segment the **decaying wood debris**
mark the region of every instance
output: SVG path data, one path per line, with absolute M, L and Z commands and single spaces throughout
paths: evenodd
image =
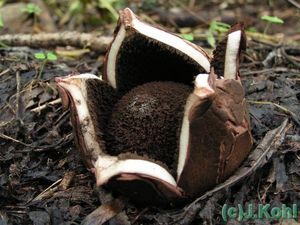
M 0 42 L 5 45 L 12 46 L 26 46 L 34 48 L 45 48 L 61 46 L 65 47 L 66 46 L 71 46 L 79 48 L 88 48 L 94 51 L 98 51 L 100 53 L 104 53 L 112 39 L 111 37 L 106 37 L 98 35 L 94 33 L 81 33 L 73 31 L 64 31 L 66 32 L 54 33 L 42 33 L 31 35 L 33 34 L 25 34 L 19 35 L 21 34 L 11 35 L 13 34 L 0 35 Z

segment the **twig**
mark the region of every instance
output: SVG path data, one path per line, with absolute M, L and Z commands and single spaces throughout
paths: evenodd
M 287 0 L 287 1 L 299 9 L 300 9 L 300 4 L 296 2 L 293 0 Z
M 58 184 L 64 179 L 60 178 L 44 190 L 33 199 L 28 201 L 27 204 L 31 202 L 33 202 L 38 201 L 43 199 L 47 196 L 49 196 L 49 193 L 50 191 L 53 192 L 57 189 L 58 185 Z
M 285 49 L 286 48 L 281 47 L 283 48 L 280 48 L 281 54 L 291 63 L 295 66 L 295 67 L 300 68 L 299 63 L 299 59 L 292 56 L 288 55 Z
M 253 70 L 249 71 L 249 69 L 241 69 L 240 71 L 242 76 L 246 76 L 256 74 L 271 73 L 269 72 L 281 73 L 286 72 L 298 74 L 300 73 L 300 71 L 296 69 L 292 69 L 284 67 L 276 67 L 274 68 L 270 68 L 258 70 Z
M 10 70 L 10 68 L 9 68 L 5 70 L 4 70 L 0 73 L 0 77 L 5 74 L 9 72 Z
M 257 104 L 262 104 L 273 105 L 278 108 L 282 110 L 283 111 L 288 114 L 291 113 L 288 109 L 276 103 L 265 101 L 261 101 L 247 100 L 248 103 Z
M 24 124 L 21 118 L 20 117 L 20 94 L 21 84 L 20 71 L 17 71 L 16 74 L 16 83 L 17 87 L 16 98 L 16 118 L 20 121 L 22 125 Z
M 271 102 L 267 101 L 261 101 L 247 100 L 248 103 L 253 104 L 257 104 L 272 105 L 281 110 L 286 114 L 290 116 L 291 116 L 292 120 L 296 123 L 296 125 L 300 126 L 300 121 L 298 119 L 296 114 L 288 109 L 276 103 Z
M 278 46 L 283 42 L 284 36 L 282 34 L 278 34 L 270 35 L 264 34 L 257 32 L 247 32 L 246 30 L 246 34 L 249 38 L 254 40 L 254 41 L 258 42 L 274 47 Z
M 73 140 L 73 133 L 70 133 L 68 134 L 59 140 L 55 143 L 47 145 L 43 145 L 41 146 L 35 147 L 34 151 L 37 152 L 41 152 L 46 151 L 50 149 L 60 149 L 61 145 L 64 143 L 66 143 L 72 140 Z
M 124 200 L 121 198 L 115 198 L 117 199 L 112 199 L 112 200 L 103 204 L 91 213 L 82 221 L 81 225 L 89 225 L 94 224 L 101 225 L 113 218 L 121 212 L 122 212 L 123 208 L 124 208 L 125 204 Z
M 35 145 L 28 144 L 16 139 L 6 135 L 2 133 L 0 133 L 0 140 L 1 138 L 4 139 L 9 140 L 27 147 L 34 149 L 34 151 L 38 152 L 42 152 L 56 147 L 57 149 L 64 141 L 68 140 L 72 140 L 73 136 L 72 132 L 61 139 L 57 142 L 49 145 L 37 146 L 33 146 Z M 25 152 L 24 150 L 20 152 Z
M 108 46 L 112 39 L 111 37 L 100 36 L 96 34 L 92 33 L 82 33 L 70 31 L 64 31 L 66 32 L 54 33 L 41 33 L 32 35 L 28 34 L 20 34 L 14 35 L 8 34 L 4 35 L 0 35 L 0 42 L 10 46 L 27 46 L 37 48 L 41 48 L 63 46 L 71 46 L 83 48 L 88 47 L 93 50 L 101 52 L 105 52 Z
M 68 117 L 69 111 L 70 110 L 65 110 L 67 111 L 64 111 L 54 123 L 54 129 L 58 129 L 58 128 L 66 123 L 66 121 L 70 120 L 69 119 L 69 115 Z
M 15 114 L 15 111 L 11 105 L 7 100 L 5 103 L 5 105 L 0 109 L 3 110 L 7 108 L 10 110 L 11 110 L 12 113 Z
M 64 175 L 64 177 L 59 179 L 52 184 L 31 200 L 27 201 L 26 205 L 27 204 L 29 204 L 31 202 L 40 201 L 47 198 L 51 197 L 55 191 L 56 192 L 58 190 L 66 190 L 69 186 L 74 176 L 75 172 L 71 171 L 72 172 L 66 172 Z
M 8 121 L 1 121 L 0 124 L 0 128 L 5 126 L 15 120 L 13 119 L 12 119 Z
M 35 108 L 30 110 L 32 112 L 38 112 L 42 111 L 42 110 L 47 108 L 49 105 L 52 106 L 56 105 L 57 104 L 61 103 L 61 99 L 59 98 L 57 99 L 56 99 L 52 101 L 46 103 Z
M 34 148 L 36 148 L 36 146 L 31 145 L 18 140 L 4 134 L 0 133 L 0 138 L 12 141 L 19 144 L 23 145 L 27 147 Z
M 43 60 L 43 61 L 40 68 L 38 74 L 37 72 L 37 76 L 35 76 L 35 80 L 39 81 L 40 80 L 41 80 L 44 68 L 47 63 L 48 60 L 47 59 Z

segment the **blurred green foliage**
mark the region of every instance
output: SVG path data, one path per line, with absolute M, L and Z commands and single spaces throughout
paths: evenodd
M 0 28 L 3 28 L 4 24 L 3 19 L 1 14 L 0 16 Z
M 211 47 L 215 48 L 216 44 L 216 40 L 215 36 L 221 37 L 220 36 L 220 35 L 225 33 L 229 30 L 230 26 L 231 25 L 222 22 L 216 21 L 212 21 L 209 26 L 209 28 L 207 32 L 207 41 Z
M 20 10 L 29 14 L 38 15 L 40 15 L 41 11 L 42 11 L 39 6 L 33 3 L 28 3 L 25 7 Z
M 261 21 L 262 20 L 267 22 L 267 24 L 264 30 L 264 34 L 267 34 L 267 32 L 271 24 L 284 24 L 284 21 L 278 17 L 276 16 L 271 16 L 265 15 L 261 17 Z
M 193 41 L 194 39 L 194 34 L 192 33 L 189 33 L 185 34 L 180 34 L 181 37 L 189 41 Z
M 283 24 L 284 22 L 283 20 L 276 16 L 269 16 L 265 15 L 261 17 L 262 20 L 272 23 L 279 24 Z
M 42 61 L 41 68 L 40 66 L 39 72 L 37 76 L 37 79 L 40 79 L 42 77 L 43 71 L 45 67 L 45 66 L 48 62 L 49 61 L 56 61 L 57 59 L 57 55 L 55 53 L 51 52 L 37 52 L 39 53 L 35 53 L 34 56 L 37 59 Z
M 125 1 L 123 0 L 122 1 L 116 0 L 98 0 L 98 4 L 99 8 L 101 8 L 107 10 L 110 14 L 110 16 L 113 21 L 117 21 L 118 17 L 118 14 L 117 9 L 121 9 L 125 4 Z
M 46 0 L 47 4 L 52 8 L 53 8 L 56 14 L 60 19 L 60 25 L 63 25 L 71 21 L 79 25 L 101 25 L 107 23 L 116 22 L 118 18 L 118 11 L 123 8 L 127 6 L 128 3 L 127 0 L 70 0 L 66 5 L 64 1 L 50 0 Z
M 36 59 L 41 60 L 46 60 L 53 61 L 57 60 L 57 58 L 56 54 L 52 52 L 48 52 L 44 53 L 45 52 L 38 52 L 40 53 L 35 53 L 34 55 Z

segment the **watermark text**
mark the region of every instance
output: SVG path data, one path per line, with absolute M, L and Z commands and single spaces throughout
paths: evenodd
M 243 221 L 257 219 L 269 219 L 278 220 L 282 218 L 283 219 L 298 219 L 298 209 L 297 204 L 292 204 L 292 205 L 288 207 L 287 205 L 283 204 L 279 207 L 273 207 L 272 208 L 270 204 L 259 204 L 254 207 L 255 205 L 250 203 L 245 207 L 241 204 L 236 205 L 238 206 L 230 206 L 226 204 L 223 205 L 222 210 L 222 217 L 225 222 L 232 219 L 236 219 L 239 221 Z

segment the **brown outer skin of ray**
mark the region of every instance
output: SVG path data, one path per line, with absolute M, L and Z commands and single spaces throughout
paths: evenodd
M 123 194 L 131 199 L 136 203 L 141 205 L 145 205 L 145 203 L 152 205 L 168 206 L 172 203 L 174 204 L 178 204 L 185 201 L 186 199 L 181 188 L 173 186 L 166 182 L 158 179 L 154 177 L 142 174 L 126 173 L 121 173 L 111 178 L 106 185 L 114 190 L 118 190 L 118 192 Z
M 189 113 L 190 129 L 190 133 L 187 159 L 182 173 L 178 182 L 178 187 L 185 191 L 182 194 L 181 190 L 153 177 L 139 174 L 120 174 L 111 179 L 108 184 L 111 187 L 134 198 L 134 194 L 128 192 L 128 186 L 135 187 L 134 183 L 127 182 L 144 183 L 152 186 L 154 192 L 148 192 L 147 195 L 154 195 L 146 199 L 157 199 L 153 203 L 160 204 L 165 201 L 174 203 L 187 197 L 194 197 L 202 194 L 227 178 L 237 169 L 248 154 L 252 145 L 252 140 L 244 96 L 244 91 L 240 81 L 231 79 L 227 80 L 216 80 L 212 69 L 209 80 L 209 82 L 215 91 L 215 93 L 207 98 L 198 100 L 192 107 Z M 136 202 L 141 202 L 144 200 L 139 197 Z M 212 127 L 216 129 L 206 129 Z
M 213 100 L 208 99 L 200 100 L 193 105 L 189 113 L 190 130 L 187 155 L 184 168 L 177 185 L 182 188 L 188 196 L 192 197 L 200 195 L 226 179 L 237 169 L 248 154 L 252 145 L 252 141 L 246 108 L 243 88 L 239 80 L 215 80 L 216 89 L 215 87 L 216 94 Z M 208 101 L 212 101 L 210 106 L 203 114 L 203 106 Z
M 199 196 L 219 183 L 227 179 L 240 165 L 250 152 L 252 145 L 252 138 L 249 117 L 244 96 L 244 90 L 240 80 L 239 71 L 237 73 L 236 80 L 232 79 L 215 79 L 212 83 L 212 77 L 217 77 L 217 75 L 211 76 L 214 71 L 212 68 L 210 76 L 212 86 L 216 93 L 214 99 L 210 99 L 211 105 L 207 111 L 203 114 L 203 107 L 204 101 L 200 99 L 192 107 L 189 114 L 190 129 L 190 133 L 188 145 L 188 153 L 184 168 L 178 182 L 178 186 L 182 188 L 190 197 Z M 237 60 L 237 71 L 238 70 L 241 51 L 246 48 L 246 38 L 243 29 L 243 24 L 237 24 L 230 29 L 228 34 L 240 29 L 242 30 L 242 35 Z M 212 62 L 225 59 L 213 58 Z M 218 74 L 219 77 L 224 74 Z
M 108 81 L 108 77 L 107 64 L 109 52 L 113 43 L 114 42 L 117 35 L 122 24 L 124 25 L 126 32 L 126 36 L 125 38 L 138 32 L 132 25 L 132 19 L 133 21 L 132 14 L 131 10 L 130 10 L 126 8 L 126 9 L 120 11 L 119 14 L 119 19 L 117 23 L 116 29 L 114 31 L 114 37 L 112 41 L 108 46 L 107 52 L 105 58 L 104 57 L 103 76 L 103 80 Z M 203 54 L 210 61 L 211 61 L 211 57 L 200 47 L 188 41 L 187 41 L 181 37 L 166 30 L 160 27 L 151 25 L 153 27 L 171 34 L 181 39 L 186 43 L 191 46 L 195 49 Z M 140 20 L 138 16 L 134 15 L 138 20 Z M 145 38 L 147 37 L 144 34 Z M 118 84 L 115 85 L 118 86 Z

